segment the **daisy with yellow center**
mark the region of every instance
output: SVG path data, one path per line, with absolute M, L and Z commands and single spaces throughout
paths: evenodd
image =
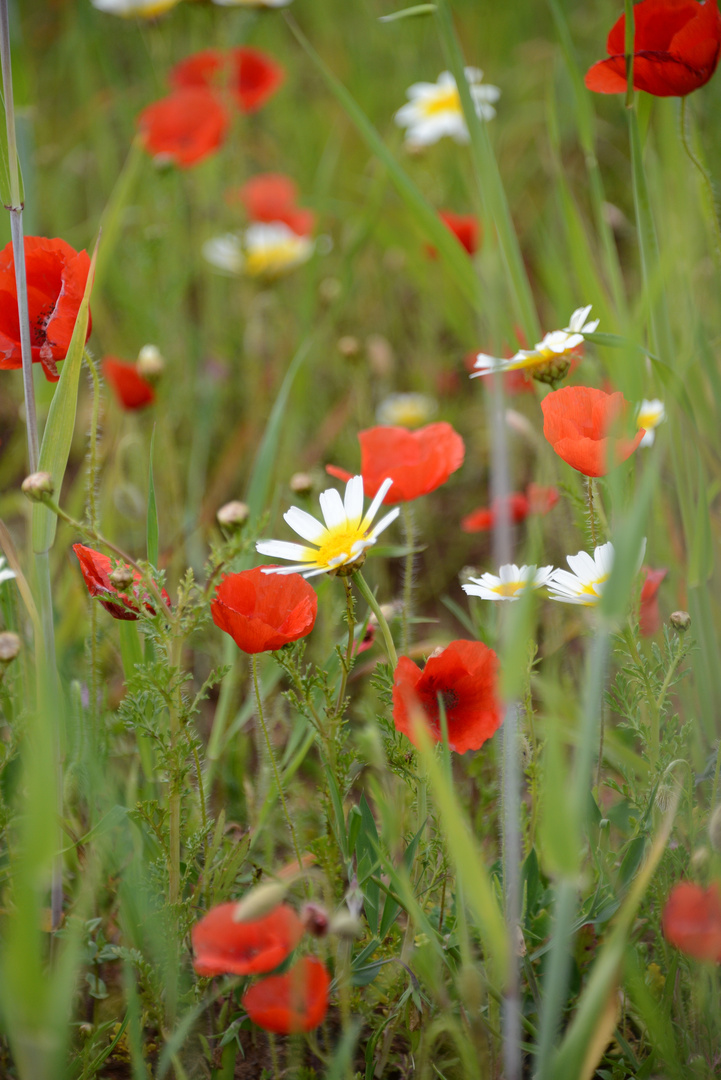
M 231 233 L 208 240 L 203 247 L 203 256 L 215 269 L 232 276 L 245 275 L 272 280 L 281 276 L 308 261 L 314 253 L 316 241 L 306 236 L 297 234 L 283 222 L 256 223 L 248 227 L 242 235 Z
M 644 400 L 639 404 L 636 420 L 637 429 L 644 429 L 645 433 L 639 445 L 643 447 L 652 445 L 655 440 L 655 428 L 666 419 L 664 403 L 658 399 Z
M 324 523 L 297 507 L 291 507 L 284 515 L 285 521 L 297 534 L 314 546 L 310 547 L 295 543 L 275 540 L 259 541 L 255 548 L 261 555 L 294 561 L 292 566 L 264 568 L 265 573 L 300 573 L 306 578 L 329 572 L 351 574 L 361 567 L 369 547 L 375 544 L 377 537 L 401 512 L 398 507 L 388 513 L 371 529 L 372 522 L 392 484 L 390 477 L 382 483 L 367 512 L 363 514 L 364 493 L 362 476 L 354 476 L 347 482 L 344 499 L 336 489 L 328 489 L 320 494 L 320 505 Z
M 615 553 L 613 544 L 609 542 L 603 545 L 596 547 L 592 556 L 582 551 L 573 556 L 567 556 L 567 562 L 572 572 L 561 569 L 554 570 L 550 577 L 548 584 L 550 598 L 562 602 L 587 606 L 596 606 L 601 599 L 605 585 L 611 574 Z M 644 538 L 637 564 L 636 573 L 640 569 L 646 549 L 646 538 Z
M 434 417 L 438 409 L 438 405 L 434 398 L 425 394 L 413 392 L 391 394 L 382 400 L 376 411 L 376 418 L 381 425 L 415 428 L 426 424 Z
M 574 311 L 566 328 L 548 333 L 530 350 L 521 349 L 513 356 L 507 359 L 497 358 L 482 353 L 478 355 L 471 378 L 492 373 L 528 369 L 533 377 L 542 381 L 553 383 L 564 377 L 568 370 L 573 353 L 584 342 L 584 335 L 594 333 L 600 320 L 586 321 L 591 310 L 591 304 Z
M 461 143 L 469 142 L 469 133 L 462 110 L 459 92 L 453 75 L 446 71 L 439 76 L 436 83 L 415 83 L 406 91 L 410 100 L 395 113 L 395 122 L 406 129 L 406 145 L 412 150 L 435 143 L 444 136 L 449 136 Z M 466 67 L 465 72 L 476 113 L 482 120 L 491 120 L 495 115 L 493 104 L 500 96 L 500 89 L 490 84 L 481 85 L 483 73 L 478 68 Z
M 470 584 L 463 584 L 462 589 L 469 595 L 474 595 L 486 600 L 499 601 L 514 601 L 520 599 L 522 593 L 527 590 L 535 590 L 547 585 L 553 571 L 552 566 L 538 568 L 534 566 L 508 564 L 500 567 L 498 576 L 486 572 L 479 578 L 470 578 Z
M 219 6 L 233 7 L 274 8 L 278 8 L 289 5 L 293 0 L 212 0 L 213 3 Z
M 143 18 L 154 18 L 166 12 L 177 4 L 180 0 L 92 0 L 93 6 L 100 11 L 126 18 L 138 17 Z

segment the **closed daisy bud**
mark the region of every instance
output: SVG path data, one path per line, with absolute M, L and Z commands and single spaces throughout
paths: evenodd
M 162 375 L 165 365 L 165 360 L 157 346 L 151 344 L 147 344 L 142 347 L 138 353 L 137 366 L 138 373 L 145 379 L 150 382 L 154 382 Z
M 671 614 L 669 621 L 678 634 L 684 634 L 689 628 L 691 624 L 691 618 L 689 613 L 685 611 L 676 611 Z
M 360 353 L 361 349 L 360 344 L 357 338 L 351 335 L 345 335 L 337 341 L 337 347 L 340 354 L 346 359 L 355 359 Z
M 249 516 L 249 507 L 245 503 L 238 500 L 234 500 L 223 505 L 216 513 L 216 519 L 221 526 L 230 529 L 239 529 L 244 525 Z
M 54 492 L 54 482 L 51 473 L 43 471 L 39 471 L 26 477 L 22 484 L 21 489 L 28 499 L 32 501 L 42 501 L 43 495 L 52 495 Z
M 21 641 L 19 636 L 15 633 L 11 631 L 0 632 L 0 664 L 6 665 L 17 657 L 21 648 Z

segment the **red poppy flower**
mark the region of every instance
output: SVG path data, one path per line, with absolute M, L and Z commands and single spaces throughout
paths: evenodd
M 721 50 L 721 17 L 716 0 L 707 0 L 702 5 L 693 0 L 643 0 L 634 7 L 634 46 L 633 73 L 634 87 L 656 96 L 684 96 L 704 85 L 715 72 Z M 625 15 L 621 15 L 610 32 L 607 42 L 608 59 L 594 64 L 586 74 L 585 83 L 590 90 L 602 93 L 624 93 L 627 87 L 625 57 Z
M 669 942 L 694 959 L 721 962 L 721 897 L 715 883 L 704 889 L 693 882 L 680 882 L 673 888 L 664 908 L 662 919 L 664 935 Z
M 558 455 L 573 468 L 589 477 L 604 476 L 610 468 L 626 460 L 637 449 L 645 431 L 639 430 L 633 438 L 619 438 L 608 435 L 615 423 L 621 419 L 627 410 L 628 404 L 620 392 L 608 394 L 601 390 L 579 386 L 560 388 L 548 394 L 541 403 L 544 416 L 544 435 Z
M 228 193 L 231 201 L 237 199 L 242 203 L 250 220 L 267 223 L 279 221 L 285 224 L 298 235 L 311 235 L 315 225 L 315 214 L 310 210 L 296 206 L 297 187 L 293 180 L 283 174 L 265 173 L 252 177 L 243 186 Z
M 229 122 L 227 111 L 213 93 L 203 87 L 188 87 L 177 91 L 145 108 L 138 118 L 138 125 L 145 149 L 152 154 L 158 163 L 172 163 L 182 168 L 190 167 L 215 152 L 224 140 Z
M 447 422 L 436 422 L 411 432 L 404 427 L 380 426 L 362 431 L 358 435 L 361 446 L 361 471 L 366 496 L 374 497 L 384 480 L 389 476 L 394 482 L 383 501 L 388 504 L 410 501 L 433 491 L 444 483 L 463 463 L 465 451 L 463 439 Z M 344 480 L 349 480 L 352 474 L 330 464 L 325 470 L 331 475 Z
M 654 570 L 644 566 L 644 580 L 640 596 L 639 627 L 642 636 L 650 637 L 657 633 L 661 626 L 662 622 L 658 604 L 658 593 L 661 583 L 668 573 L 668 569 L 664 568 Z
M 472 533 L 491 530 L 495 525 L 500 508 L 499 502 L 495 500 L 491 507 L 479 509 L 464 517 L 461 522 L 462 531 Z M 505 501 L 507 505 L 507 513 L 511 522 L 516 523 L 523 521 L 528 515 L 530 511 L 529 502 L 525 495 L 518 493 L 509 494 Z
M 48 381 L 58 381 L 56 362 L 65 358 L 71 339 L 90 268 L 90 259 L 86 251 L 77 252 L 63 240 L 38 237 L 25 237 L 24 246 L 28 294 L 32 360 L 41 363 Z M 8 244 L 0 253 L 0 369 L 16 369 L 22 366 L 17 294 L 12 244 Z M 92 331 L 89 320 L 86 341 Z
M 267 1031 L 283 1035 L 311 1031 L 321 1024 L 327 1012 L 330 976 L 324 965 L 315 958 L 303 957 L 284 975 L 272 976 L 253 985 L 243 995 L 242 1004 L 253 1022 Z
M 106 357 L 102 362 L 102 369 L 106 380 L 112 388 L 121 406 L 129 411 L 141 409 L 154 402 L 155 397 L 154 388 L 139 374 L 136 364 L 124 361 L 111 357 Z
M 239 47 L 226 52 L 214 49 L 203 50 L 174 66 L 168 79 L 174 88 L 202 87 L 209 89 L 227 89 L 240 110 L 246 113 L 258 111 L 281 86 L 285 77 L 284 70 L 268 55 L 254 48 Z
M 227 973 L 239 975 L 260 974 L 270 971 L 279 966 L 296 947 L 304 932 L 303 924 L 293 909 L 287 905 L 282 904 L 261 918 L 248 921 L 235 921 L 233 917 L 238 904 L 230 902 L 213 907 L 192 929 L 192 942 L 195 955 L 194 966 L 197 973 L 204 976 L 213 976 Z
M 427 719 L 431 737 L 440 742 L 441 732 L 438 696 L 444 701 L 450 748 L 459 753 L 478 749 L 498 728 L 502 721 L 502 710 L 497 695 L 497 676 L 498 660 L 495 652 L 480 642 L 457 640 L 429 658 L 422 671 L 409 657 L 401 656 L 395 669 L 393 692 L 393 717 L 396 728 L 414 742 L 414 709 L 422 709 Z
M 211 614 L 215 624 L 231 636 L 240 649 L 249 654 L 276 650 L 309 634 L 313 628 L 317 612 L 317 596 L 311 585 L 299 574 L 288 575 L 264 574 L 261 567 L 226 576 L 218 586 L 211 604 Z
M 480 234 L 480 228 L 478 220 L 473 215 L 462 215 L 447 211 L 440 211 L 439 216 L 446 226 L 456 237 L 467 252 L 472 255 L 479 248 Z
M 546 515 L 557 504 L 560 498 L 558 490 L 553 487 L 544 487 L 531 482 L 527 486 L 526 491 L 529 507 L 529 514 Z
M 143 601 L 146 609 L 154 616 L 155 610 L 148 601 L 148 595 L 139 584 L 141 577 L 137 571 L 128 567 L 128 574 L 133 573 L 132 599 L 126 592 L 120 592 L 110 579 L 110 575 L 113 571 L 111 558 L 81 544 L 74 544 L 73 549 L 79 560 L 81 571 L 90 596 L 99 599 L 103 607 L 115 618 L 121 620 L 136 621 L 140 612 L 139 605 Z M 161 594 L 167 605 L 171 606 L 170 597 L 163 588 Z

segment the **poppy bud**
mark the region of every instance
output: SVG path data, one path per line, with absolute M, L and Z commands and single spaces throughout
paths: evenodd
M 249 507 L 243 502 L 234 500 L 223 505 L 216 513 L 216 518 L 220 526 L 232 530 L 241 528 L 247 520 L 249 516 Z
M 260 919 L 276 908 L 284 900 L 287 890 L 285 885 L 274 882 L 269 882 L 253 889 L 240 901 L 236 904 L 233 914 L 233 922 L 246 922 Z
M 337 347 L 340 354 L 346 359 L 356 359 L 360 353 L 361 347 L 357 338 L 351 335 L 344 335 L 337 341 Z
M 138 353 L 137 366 L 138 373 L 145 379 L 151 383 L 157 381 L 163 373 L 165 365 L 165 360 L 157 346 L 151 344 L 143 346 Z
M 303 495 L 309 495 L 313 489 L 313 480 L 310 474 L 305 472 L 300 472 L 293 474 L 289 482 L 290 489 L 294 494 Z
M 22 492 L 32 501 L 42 501 L 44 495 L 52 495 L 54 491 L 54 483 L 52 475 L 48 472 L 40 471 L 29 475 L 22 483 Z
M 21 648 L 21 641 L 18 635 L 11 631 L 0 632 L 0 664 L 7 665 L 18 656 Z
M 120 589 L 128 588 L 134 582 L 135 578 L 134 572 L 129 566 L 123 565 L 118 565 L 109 575 L 109 579 L 113 586 Z
M 320 905 L 313 903 L 307 903 L 303 908 L 301 912 L 301 920 L 307 932 L 316 937 L 324 937 L 328 930 L 329 920 L 327 911 Z
M 691 624 L 691 618 L 688 612 L 684 611 L 677 611 L 672 613 L 669 620 L 673 628 L 680 634 L 684 634 L 689 628 Z

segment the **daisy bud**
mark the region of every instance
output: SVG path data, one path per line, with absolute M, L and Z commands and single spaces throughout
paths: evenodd
M 360 353 L 361 347 L 357 338 L 351 335 L 345 335 L 337 341 L 337 347 L 340 354 L 346 359 L 354 359 L 358 357 Z
M 316 937 L 321 937 L 325 936 L 328 930 L 329 922 L 328 912 L 320 905 L 313 903 L 307 903 L 303 908 L 301 912 L 301 920 L 307 932 Z
M 0 632 L 0 664 L 7 665 L 18 656 L 21 648 L 21 641 L 19 637 L 16 633 L 10 631 Z
M 328 926 L 328 932 L 340 938 L 347 940 L 352 940 L 363 936 L 363 928 L 359 919 L 349 912 L 345 911 L 337 914 L 332 918 Z
M 713 849 L 717 852 L 721 853 L 721 803 L 715 809 L 710 819 L 708 829 L 710 842 Z
M 109 580 L 116 589 L 125 589 L 132 585 L 135 579 L 134 571 L 129 566 L 121 565 L 115 568 L 109 575 Z
M 243 502 L 234 500 L 225 504 L 217 511 L 216 516 L 219 525 L 230 530 L 239 529 L 242 527 L 249 517 L 249 507 Z
M 233 914 L 233 922 L 245 922 L 260 919 L 281 904 L 285 897 L 287 888 L 283 883 L 269 882 L 253 889 L 240 901 L 236 904 Z
M 289 482 L 290 489 L 293 493 L 301 495 L 309 495 L 312 491 L 314 486 L 312 477 L 309 473 L 303 472 L 294 473 Z
M 677 611 L 672 613 L 669 620 L 673 628 L 680 634 L 684 634 L 689 628 L 691 624 L 691 618 L 688 612 L 684 611 Z
M 32 501 L 42 501 L 44 495 L 52 495 L 54 491 L 54 482 L 51 473 L 42 471 L 29 475 L 22 483 L 22 492 Z
M 137 368 L 138 372 L 142 377 L 150 382 L 156 382 L 163 373 L 165 365 L 165 360 L 156 345 L 149 344 L 142 347 L 139 352 L 137 360 Z

